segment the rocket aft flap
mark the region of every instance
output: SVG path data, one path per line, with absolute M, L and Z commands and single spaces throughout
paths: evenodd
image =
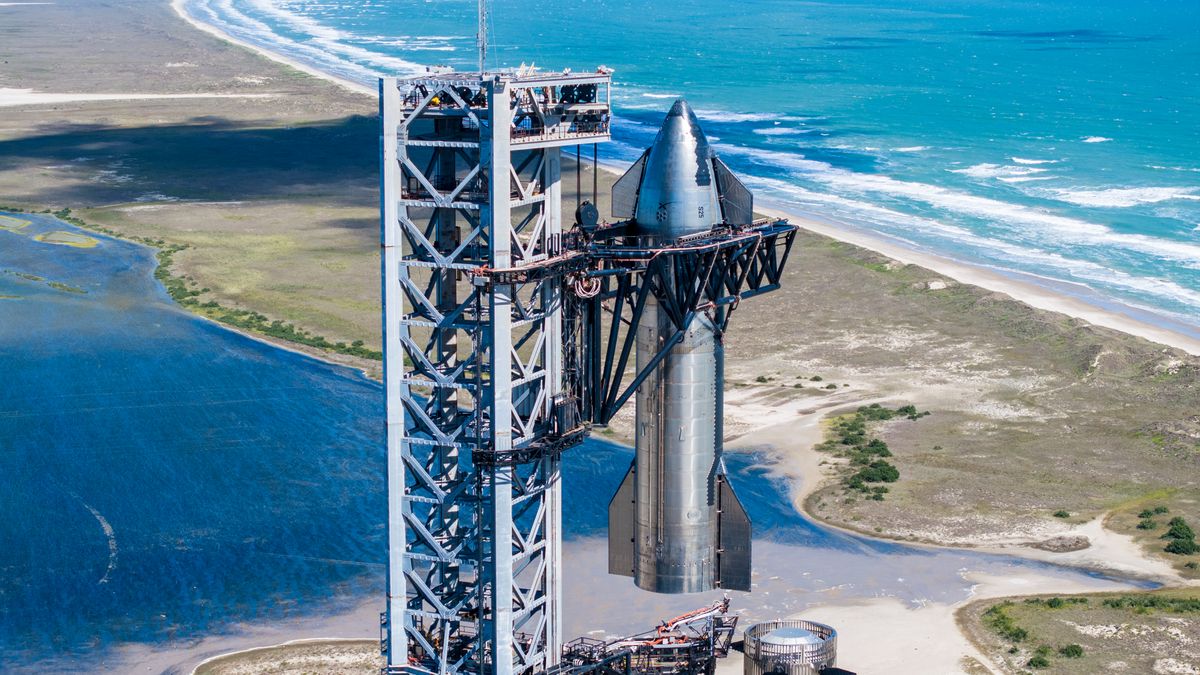
M 719 589 L 750 590 L 750 522 L 727 478 L 722 459 L 723 349 L 716 325 L 703 313 L 697 315 L 683 336 L 636 391 L 636 458 L 609 505 L 609 573 L 633 576 L 637 587 L 660 593 L 688 593 Z M 688 103 L 679 99 L 668 114 L 653 144 L 614 186 L 614 215 L 633 218 L 637 233 L 667 243 L 679 237 L 702 233 L 720 224 L 745 224 L 752 218 L 752 196 L 712 152 Z M 636 356 L 639 371 L 645 368 L 677 329 L 651 296 L 638 329 Z M 696 283 L 679 278 L 676 283 Z

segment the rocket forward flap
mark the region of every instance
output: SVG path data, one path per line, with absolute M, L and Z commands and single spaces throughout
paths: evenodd
M 634 218 L 639 189 L 644 171 L 647 157 L 650 150 L 646 150 L 636 162 L 612 185 L 611 209 L 614 218 Z
M 723 221 L 728 224 L 744 225 L 753 222 L 753 195 L 719 158 L 714 157 L 713 162 L 721 204 Z
M 609 504 L 608 511 L 608 534 L 609 574 L 634 577 L 635 555 L 634 545 L 635 529 L 635 468 L 632 464 Z
M 750 592 L 751 560 L 751 523 L 734 490 L 726 475 L 722 472 L 718 477 L 718 529 L 717 580 L 719 588 Z

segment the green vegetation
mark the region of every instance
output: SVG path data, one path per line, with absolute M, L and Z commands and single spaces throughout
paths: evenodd
M 87 294 L 85 289 L 67 284 L 62 282 L 50 280 L 40 276 L 28 273 L 9 270 L 0 270 L 1 273 L 12 275 L 28 281 L 44 283 L 55 290 L 79 294 Z M 19 296 L 5 296 L 14 298 Z
M 1200 553 L 1200 547 L 1194 539 L 1173 539 L 1164 548 L 1165 552 L 1177 555 L 1190 555 Z
M 1081 658 L 1084 654 L 1083 646 L 1076 644 L 1069 644 L 1059 649 L 1059 654 L 1066 658 Z
M 1200 579 L 1200 542 L 1197 538 L 1196 518 L 1200 513 L 1197 506 L 1200 493 L 1193 490 L 1165 489 L 1156 492 L 1144 499 L 1132 500 L 1123 508 L 1116 509 L 1105 525 L 1117 532 L 1133 536 L 1138 544 L 1149 554 L 1163 553 L 1180 575 L 1188 579 Z M 1196 428 L 1200 430 L 1200 419 L 1196 419 Z
M 1107 598 L 1103 602 L 1103 606 L 1115 609 L 1132 609 L 1139 613 L 1144 613 L 1155 610 L 1167 613 L 1181 614 L 1188 613 L 1200 613 L 1200 597 L 1179 597 L 1148 594 L 1144 595 L 1125 595 Z
M 200 315 L 243 330 L 335 353 L 344 354 L 372 360 L 382 360 L 382 352 L 367 348 L 360 339 L 348 344 L 341 342 L 331 342 L 326 338 L 280 320 L 273 320 L 263 314 L 250 310 L 226 307 L 212 300 L 201 302 L 199 297 L 210 290 L 206 288 L 196 288 L 197 282 L 175 274 L 172 270 L 175 254 L 190 248 L 187 244 L 170 244 L 161 239 L 153 239 L 146 237 L 126 236 L 107 228 L 86 222 L 71 215 L 71 209 L 63 209 L 52 214 L 56 217 L 79 227 L 114 237 L 136 242 L 157 249 L 155 256 L 158 264 L 154 275 L 174 301 Z
M 51 281 L 46 284 L 56 290 L 79 294 L 86 294 L 87 292 L 85 289 L 73 286 L 57 281 Z
M 929 413 L 917 413 L 915 407 L 910 405 L 893 410 L 877 404 L 859 407 L 855 413 L 837 418 L 833 422 L 829 439 L 817 446 L 817 450 L 831 453 L 849 459 L 848 469 L 841 482 L 846 490 L 861 493 L 868 499 L 882 502 L 889 489 L 878 483 L 894 483 L 900 479 L 900 471 L 884 458 L 893 456 L 887 444 L 883 439 L 868 437 L 868 424 L 872 422 L 885 421 L 902 416 L 911 419 L 917 419 Z
M 1005 639 L 1015 643 L 1024 642 L 1029 636 L 1026 630 L 1017 626 L 1015 622 L 1005 611 L 1014 604 L 1009 600 L 995 605 L 983 613 L 984 624 Z
M 1017 604 L 1011 600 L 1006 600 L 988 608 L 981 616 L 984 625 L 1005 640 L 1014 644 L 1007 650 L 1009 654 L 1019 654 L 1021 650 L 1018 644 L 1031 640 L 1032 636 L 1028 630 L 1018 625 L 1016 621 L 1007 611 Z M 1087 597 L 1056 597 L 1046 598 L 1033 597 L 1024 599 L 1023 604 L 1042 607 L 1053 610 L 1076 606 L 1087 606 L 1089 601 Z M 1054 650 L 1050 645 L 1040 644 L 1025 663 L 1028 668 L 1039 669 L 1049 668 Z M 1084 650 L 1080 644 L 1070 643 L 1058 648 L 1057 652 L 1061 657 L 1074 659 L 1083 658 Z
M 1200 596 L 1195 588 L 1174 588 L 1143 592 L 1105 593 L 1095 595 L 1023 597 L 976 601 L 959 611 L 958 617 L 969 637 L 986 654 L 1003 662 L 1002 672 L 1046 671 L 1068 675 L 1088 675 L 1109 670 L 1108 664 L 1120 661 L 1127 664 L 1123 671 L 1140 673 L 1159 672 L 1154 666 L 1160 659 L 1174 659 L 1179 662 L 1192 663 L 1200 654 L 1193 642 L 1179 639 L 1178 635 L 1196 635 L 1200 624 Z
M 1163 538 L 1180 539 L 1195 539 L 1195 533 L 1182 517 L 1175 517 L 1168 522 L 1169 529 Z
M 1168 522 L 1169 529 L 1161 538 L 1169 540 L 1164 549 L 1165 552 L 1177 555 L 1189 555 L 1200 553 L 1200 547 L 1195 540 L 1195 532 L 1182 517 L 1177 516 Z
M 1054 517 L 1062 519 L 1069 518 L 1071 514 L 1065 510 L 1059 510 L 1053 513 Z
M 1048 599 L 1034 597 L 1023 600 L 1026 605 L 1032 605 L 1043 606 L 1052 609 L 1060 609 L 1069 605 L 1087 605 L 1089 601 L 1087 597 L 1070 597 L 1066 598 L 1056 597 L 1052 597 Z

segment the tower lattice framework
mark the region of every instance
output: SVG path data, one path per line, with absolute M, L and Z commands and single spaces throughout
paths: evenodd
M 381 627 L 388 672 L 523 674 L 555 666 L 562 641 L 561 492 L 559 449 L 579 440 L 579 414 L 564 381 L 561 279 L 534 271 L 561 254 L 561 147 L 609 140 L 609 74 L 553 74 L 542 75 L 442 74 L 408 80 L 380 80 L 382 132 L 382 262 L 387 423 L 388 552 L 387 609 Z

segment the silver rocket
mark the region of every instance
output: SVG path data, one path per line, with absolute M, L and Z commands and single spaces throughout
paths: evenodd
M 750 590 L 750 523 L 726 476 L 722 459 L 723 347 L 713 322 L 703 314 L 696 317 L 683 338 L 638 389 L 636 396 L 636 459 L 609 505 L 609 573 L 632 576 L 639 588 L 660 593 L 688 593 L 719 589 Z M 674 103 L 652 145 L 613 188 L 613 215 L 633 219 L 635 233 L 665 244 L 684 236 L 704 233 L 721 224 L 747 224 L 753 219 L 752 195 L 713 153 L 690 106 L 682 99 Z M 647 365 L 676 328 L 651 297 L 638 328 L 636 358 L 639 371 Z

